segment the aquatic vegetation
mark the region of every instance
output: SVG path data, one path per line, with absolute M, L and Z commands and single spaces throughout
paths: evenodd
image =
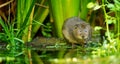
M 29 0 L 17 0 L 19 1 L 13 0 L 9 0 L 11 1 L 5 1 L 5 3 L 2 3 L 3 1 L 0 2 L 0 53 L 0 63 L 5 64 L 22 64 L 20 63 L 28 64 L 32 64 L 36 63 L 41 64 L 60 64 L 73 63 L 80 64 L 78 63 L 85 64 L 94 64 L 92 63 L 99 64 L 103 64 L 101 63 L 107 64 L 111 63 L 116 64 L 120 64 L 119 59 L 120 61 L 120 9 L 120 1 L 118 0 L 83 0 L 85 1 L 79 0 Z M 70 17 L 74 17 L 76 16 L 89 23 L 92 28 L 92 37 L 90 41 L 87 41 L 87 46 L 85 47 L 80 46 L 82 45 L 77 44 L 73 45 L 73 46 L 69 43 L 63 38 L 62 29 L 63 24 L 66 19 Z M 13 2 L 15 2 L 13 7 L 12 1 Z M 5 9 L 7 11 L 2 11 Z

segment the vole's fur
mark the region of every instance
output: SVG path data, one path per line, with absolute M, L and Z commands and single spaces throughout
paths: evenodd
M 63 35 L 68 42 L 73 43 L 82 44 L 82 45 L 86 43 L 87 43 L 88 40 L 90 40 L 92 33 L 92 31 L 90 25 L 86 22 L 77 17 L 73 17 L 68 19 L 64 22 L 62 29 L 62 31 Z

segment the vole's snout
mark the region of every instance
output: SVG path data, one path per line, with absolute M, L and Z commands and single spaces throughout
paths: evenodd
M 81 35 L 82 39 L 86 39 L 86 36 L 82 35 L 82 37 Z
M 83 40 L 84 39 L 84 35 L 82 35 Z

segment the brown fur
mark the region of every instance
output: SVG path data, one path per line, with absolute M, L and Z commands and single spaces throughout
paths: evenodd
M 63 25 L 62 32 L 63 30 L 63 35 L 68 42 L 72 43 L 83 44 L 88 42 L 89 39 L 90 41 L 92 30 L 91 32 L 91 28 L 89 24 L 82 20 L 77 17 L 74 17 L 67 19 Z

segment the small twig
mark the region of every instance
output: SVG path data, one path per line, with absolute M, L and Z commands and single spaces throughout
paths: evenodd
M 5 3 L 0 5 L 0 9 L 1 8 L 9 4 L 15 0 L 11 0 Z
M 35 6 L 34 5 L 31 13 L 30 16 L 30 24 L 28 30 L 28 43 L 30 41 L 31 37 L 32 25 L 33 16 L 34 14 L 34 10 Z
M 30 61 L 30 64 L 32 64 L 31 52 L 31 50 L 28 50 L 28 57 Z
M 35 5 L 46 8 L 48 9 L 50 7 L 46 6 L 36 3 Z

